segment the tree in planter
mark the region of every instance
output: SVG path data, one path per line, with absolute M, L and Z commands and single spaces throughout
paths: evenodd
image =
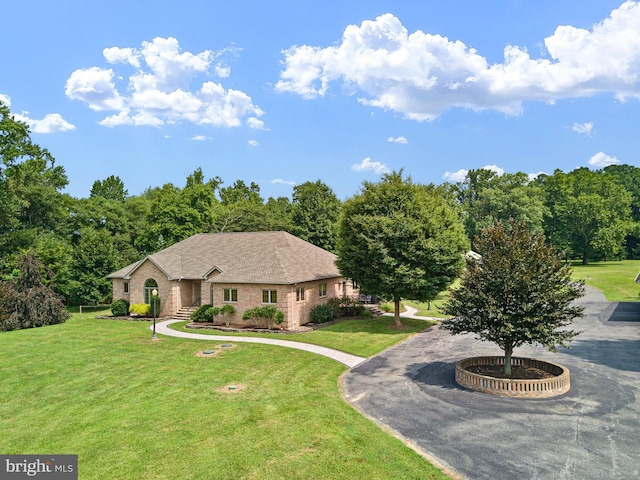
M 265 328 L 271 329 L 275 323 L 279 325 L 284 322 L 284 313 L 271 305 L 262 307 L 258 307 L 251 309 L 245 311 L 242 317 L 243 320 L 249 320 L 254 319 L 265 324 Z
M 583 295 L 584 285 L 582 281 L 572 282 L 570 266 L 563 261 L 562 255 L 546 242 L 544 235 L 535 233 L 527 229 L 523 223 L 511 220 L 508 224 L 498 223 L 483 230 L 476 240 L 474 249 L 483 256 L 478 259 L 469 258 L 459 288 L 451 292 L 451 297 L 443 308 L 443 312 L 454 317 L 442 322 L 442 327 L 454 334 L 474 333 L 482 340 L 497 344 L 505 353 L 505 374 L 511 374 L 511 357 L 514 349 L 525 344 L 540 344 L 553 352 L 557 351 L 557 346 L 567 346 L 567 342 L 580 332 L 566 329 L 574 318 L 582 316 L 583 307 L 571 305 L 572 301 Z
M 460 274 L 464 266 L 463 254 L 467 250 L 468 242 L 457 213 L 442 188 L 412 183 L 410 178 L 404 179 L 401 172 L 394 172 L 384 176 L 380 183 L 365 182 L 361 193 L 349 199 L 344 203 L 339 225 L 337 265 L 343 276 L 355 280 L 360 286 L 362 292 L 393 300 L 395 305 L 395 325 L 400 326 L 400 299 L 405 298 L 423 301 L 446 289 Z

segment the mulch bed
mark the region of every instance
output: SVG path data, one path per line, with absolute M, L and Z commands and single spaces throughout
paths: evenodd
M 504 365 L 480 365 L 478 366 L 473 366 L 465 367 L 466 370 L 476 374 L 497 378 L 524 379 L 537 379 L 550 378 L 556 376 L 556 375 L 537 368 L 512 365 L 512 373 L 509 375 L 504 374 Z

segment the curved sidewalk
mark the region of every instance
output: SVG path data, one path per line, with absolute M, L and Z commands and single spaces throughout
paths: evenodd
M 169 325 L 182 321 L 173 319 L 160 322 L 156 324 L 156 333 L 176 337 L 200 340 L 212 340 L 230 342 L 235 342 L 256 343 L 279 346 L 301 350 L 313 353 L 327 357 L 337 361 L 345 365 L 350 369 L 356 367 L 368 359 L 337 350 L 321 346 L 300 342 L 270 338 L 251 337 L 216 335 L 182 332 L 169 328 Z M 151 325 L 150 329 L 154 328 Z

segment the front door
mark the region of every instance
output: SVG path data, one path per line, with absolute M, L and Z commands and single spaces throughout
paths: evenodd
M 201 291 L 201 282 L 199 281 L 195 281 L 194 283 L 193 294 L 194 296 L 193 301 L 196 305 L 200 305 L 202 304 Z

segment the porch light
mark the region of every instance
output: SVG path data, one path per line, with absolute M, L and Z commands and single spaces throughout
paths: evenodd
M 152 340 L 156 340 L 157 339 L 156 332 L 156 307 L 158 291 L 157 289 L 153 289 L 151 293 L 153 298 L 153 329 Z

